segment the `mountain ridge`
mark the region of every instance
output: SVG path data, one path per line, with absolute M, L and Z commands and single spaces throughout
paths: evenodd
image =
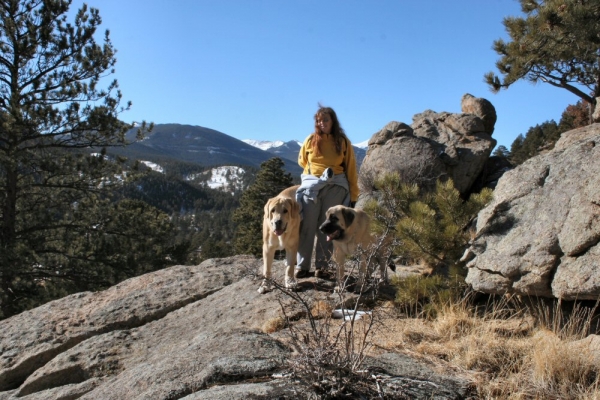
M 154 125 L 153 129 L 141 141 L 135 138 L 137 127 L 126 133 L 126 139 L 130 141 L 129 145 L 122 147 L 113 147 L 106 150 L 109 155 L 118 155 L 134 160 L 147 161 L 160 165 L 165 162 L 174 161 L 194 164 L 207 167 L 230 166 L 248 166 L 259 168 L 260 164 L 273 157 L 273 153 L 262 150 L 226 134 L 209 128 L 198 126 L 171 123 Z M 298 176 L 302 172 L 294 159 L 283 159 L 287 171 Z
M 284 159 L 297 160 L 298 154 L 301 148 L 302 142 L 295 140 L 285 142 L 281 141 L 266 141 L 250 139 L 244 139 L 243 142 L 264 150 Z M 357 169 L 361 165 L 363 160 L 366 155 L 366 148 L 353 145 L 355 156 L 357 163 Z M 360 143 L 368 146 L 368 141 Z
M 258 169 L 262 163 L 275 156 L 281 158 L 284 163 L 284 168 L 294 176 L 300 176 L 302 170 L 297 163 L 298 153 L 302 143 L 296 140 L 286 141 L 269 141 L 254 139 L 247 139 L 241 140 L 216 130 L 200 126 L 172 123 L 154 125 L 153 129 L 141 140 L 136 139 L 137 127 L 126 133 L 126 139 L 131 143 L 127 146 L 121 147 L 113 147 L 106 150 L 108 154 L 116 155 L 139 161 L 147 165 L 151 164 L 155 168 L 160 168 L 164 163 L 173 161 L 198 165 L 206 167 L 239 166 L 250 166 Z M 353 145 L 358 166 L 359 168 L 366 154 L 366 149 Z

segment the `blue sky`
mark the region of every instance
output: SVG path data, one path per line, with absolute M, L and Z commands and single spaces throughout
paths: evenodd
M 411 123 L 413 115 L 426 110 L 460 112 L 460 98 L 465 93 L 486 98 L 494 104 L 498 115 L 494 137 L 508 148 L 519 133 L 525 134 L 531 126 L 553 119 L 558 122 L 567 105 L 576 103 L 578 98 L 564 90 L 541 83 L 520 82 L 497 94 L 492 93 L 482 79 L 485 72 L 496 71 L 495 62 L 499 57 L 492 49 L 493 40 L 507 37 L 502 21 L 505 16 L 522 16 L 518 0 L 124 0 L 86 0 L 88 5 L 99 9 L 103 20 L 101 31 L 109 29 L 112 42 L 117 51 L 116 77 L 125 100 L 134 102 L 131 110 L 121 115 L 124 120 L 197 125 L 217 130 L 239 139 L 276 140 L 302 140 L 312 131 L 314 114 L 319 103 L 334 108 L 347 134 L 354 143 L 366 141 L 390 121 Z M 83 1 L 73 0 L 72 9 L 79 8 Z

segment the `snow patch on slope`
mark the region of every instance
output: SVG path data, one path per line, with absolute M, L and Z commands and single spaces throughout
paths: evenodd
M 235 166 L 222 166 L 200 173 L 202 174 L 191 174 L 185 177 L 185 180 L 192 181 L 197 179 L 201 175 L 209 178 L 205 180 L 206 186 L 215 189 L 234 192 L 232 191 L 243 189 L 243 178 L 246 172 L 243 168 Z
M 155 163 L 148 161 L 139 161 L 143 164 L 154 171 L 161 173 L 164 173 L 164 169 L 159 165 Z
M 282 141 L 267 141 L 248 139 L 247 139 L 242 140 L 242 141 L 252 146 L 260 149 L 265 151 L 272 148 L 281 146 L 285 143 Z

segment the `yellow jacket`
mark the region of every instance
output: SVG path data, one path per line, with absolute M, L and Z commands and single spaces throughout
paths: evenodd
M 335 143 L 332 135 L 325 135 L 322 141 L 319 155 L 315 155 L 311 146 L 311 141 L 314 134 L 310 134 L 304 142 L 300 150 L 298 158 L 298 164 L 304 169 L 303 174 L 308 174 L 320 177 L 326 168 L 331 167 L 336 175 L 338 174 L 345 173 L 348 180 L 350 191 L 350 201 L 356 202 L 359 194 L 357 169 L 356 168 L 356 161 L 353 148 L 346 137 L 342 142 L 342 150 L 341 154 L 337 154 L 335 147 Z

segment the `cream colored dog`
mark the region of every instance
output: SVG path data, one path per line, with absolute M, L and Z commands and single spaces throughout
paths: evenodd
M 301 218 L 299 205 L 295 199 L 296 190 L 299 186 L 297 185 L 284 190 L 275 197 L 269 199 L 264 207 L 263 230 L 263 273 L 264 279 L 259 289 L 259 293 L 265 293 L 270 290 L 269 281 L 272 276 L 272 268 L 274 257 L 276 250 L 286 250 L 286 257 L 285 287 L 291 289 L 296 288 L 296 281 L 294 277 L 294 270 L 296 263 L 297 252 L 299 243 L 299 231 Z
M 363 250 L 359 270 L 359 278 L 355 290 L 359 290 L 363 284 L 367 268 L 367 257 L 366 253 L 373 250 L 374 242 L 374 238 L 371 233 L 370 226 L 371 221 L 369 215 L 362 210 L 339 205 L 329 208 L 326 213 L 326 219 L 319 229 L 326 235 L 328 241 L 333 241 L 334 250 L 333 254 L 333 258 L 337 266 L 337 275 L 338 289 L 339 291 L 345 274 L 345 261 L 347 256 L 355 253 L 359 247 Z M 381 276 L 384 277 L 386 264 L 377 251 L 375 257 L 380 265 Z

